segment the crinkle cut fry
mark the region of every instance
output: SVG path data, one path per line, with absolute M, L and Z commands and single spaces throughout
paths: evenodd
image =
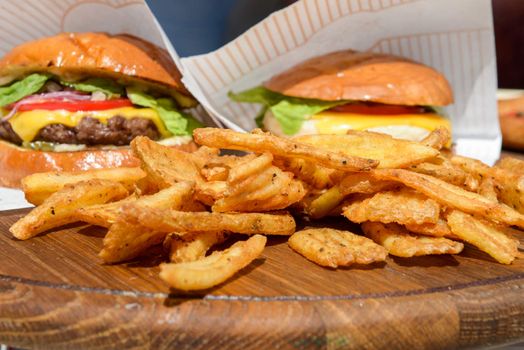
M 349 266 L 354 263 L 359 264 L 369 264 L 385 260 L 387 253 L 383 247 L 375 243 L 370 239 L 353 233 L 349 231 L 345 231 L 328 228 L 309 228 L 297 232 L 289 238 L 288 243 L 291 248 L 308 259 L 320 265 L 335 268 L 342 266 Z
M 178 232 L 183 233 L 199 231 L 203 232 L 221 230 L 237 233 L 248 234 L 291 235 L 295 230 L 295 222 L 292 216 L 286 213 L 227 213 L 205 212 L 184 212 L 173 210 L 162 210 L 135 206 L 132 204 L 127 204 L 122 208 L 125 215 L 129 222 L 136 223 L 163 232 Z
M 194 136 L 195 140 L 198 144 L 229 149 L 257 152 L 269 152 L 277 156 L 292 156 L 313 161 L 329 168 L 337 169 L 347 171 L 368 171 L 378 166 L 378 161 L 359 157 L 347 156 L 341 153 L 326 151 L 306 144 L 294 142 L 291 140 L 270 135 L 264 134 L 246 134 L 224 129 L 202 128 L 194 130 Z
M 471 214 L 482 216 L 496 222 L 500 222 L 524 228 L 524 215 L 521 214 L 507 206 L 490 200 L 476 193 L 470 192 L 463 189 L 427 175 L 420 174 L 401 169 L 379 169 L 374 171 L 374 176 L 381 179 L 398 181 L 422 193 L 440 203 L 450 208 L 455 208 Z
M 228 249 L 221 251 L 217 251 L 210 255 L 195 261 L 178 263 L 169 263 L 160 265 L 160 278 L 162 279 L 172 287 L 181 290 L 201 290 L 211 288 L 224 282 L 245 267 L 262 254 L 267 240 L 265 236 L 255 235 L 244 241 L 239 241 L 235 243 Z
M 362 224 L 362 228 L 366 235 L 377 243 L 383 246 L 388 250 L 389 254 L 400 257 L 407 257 L 440 254 L 457 254 L 461 252 L 464 247 L 463 243 L 458 242 L 442 237 L 416 236 L 410 233 L 404 228 L 397 224 L 386 224 L 375 222 L 366 222 Z

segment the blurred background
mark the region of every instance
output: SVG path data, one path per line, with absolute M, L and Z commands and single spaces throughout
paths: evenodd
M 295 0 L 147 0 L 149 4 L 170 38 L 180 56 L 188 56 L 206 53 L 216 49 L 230 41 L 273 12 L 291 4 Z M 492 0 L 497 55 L 498 83 L 500 88 L 513 89 L 524 89 L 524 0 Z
M 498 84 L 500 88 L 517 89 L 524 89 L 524 0 L 492 0 L 494 23 L 496 46 L 498 78 Z

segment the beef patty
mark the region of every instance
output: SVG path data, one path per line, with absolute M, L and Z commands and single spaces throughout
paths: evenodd
M 114 116 L 105 124 L 94 118 L 85 116 L 76 127 L 71 127 L 61 124 L 51 124 L 41 129 L 33 141 L 43 141 L 56 143 L 69 144 L 104 145 L 127 145 L 137 136 L 146 136 L 154 140 L 159 139 L 160 134 L 155 124 L 150 120 L 137 117 L 129 119 L 119 116 Z M 19 145 L 23 142 L 18 135 L 13 131 L 8 121 L 0 122 L 0 138 L 4 139 Z
M 16 133 L 12 128 L 10 123 L 7 121 L 0 121 L 0 139 L 3 139 L 15 144 L 19 145 L 22 144 L 22 140 Z

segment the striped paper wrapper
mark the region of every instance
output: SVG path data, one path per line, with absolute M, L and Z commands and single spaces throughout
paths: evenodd
M 454 142 L 458 153 L 480 159 L 491 164 L 499 157 L 501 141 L 497 115 L 496 98 L 496 67 L 491 7 L 491 0 L 302 0 L 270 16 L 247 31 L 241 36 L 214 52 L 181 59 L 185 74 L 184 81 L 206 109 L 225 126 L 238 130 L 249 130 L 256 127 L 254 119 L 261 105 L 232 102 L 227 96 L 228 91 L 238 92 L 259 85 L 274 75 L 308 58 L 330 52 L 349 48 L 358 50 L 393 54 L 407 57 L 433 67 L 444 74 L 453 87 L 456 102 L 447 109 L 453 125 Z

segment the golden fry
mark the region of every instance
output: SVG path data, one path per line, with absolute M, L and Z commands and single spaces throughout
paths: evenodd
M 487 177 L 492 177 L 496 188 L 499 200 L 503 203 L 511 207 L 520 213 L 524 213 L 524 175 L 522 170 L 517 172 L 501 167 L 490 167 L 480 161 L 464 157 L 456 156 L 452 158 L 452 162 L 472 173 L 477 173 L 484 179 Z M 504 166 L 509 167 L 509 162 L 511 162 L 513 167 L 520 163 L 517 161 L 508 160 L 501 163 Z
M 103 248 L 98 254 L 104 263 L 116 263 L 132 259 L 138 256 L 151 247 L 162 243 L 166 236 L 166 232 L 159 232 L 139 225 L 128 223 L 124 217 L 118 217 L 116 222 L 111 225 L 103 241 Z
M 498 196 L 495 183 L 492 177 L 484 177 L 481 182 L 479 188 L 479 194 L 494 202 L 498 201 Z
M 95 204 L 99 204 L 121 199 L 128 195 L 128 192 L 124 186 L 117 182 L 106 180 L 95 179 L 67 185 L 63 188 L 49 197 L 39 206 L 33 209 L 31 212 L 11 226 L 10 231 L 16 238 L 24 240 L 35 236 L 47 230 L 77 221 L 76 214 L 77 209 Z
M 505 264 L 510 264 L 519 254 L 518 250 L 519 242 L 507 236 L 504 232 L 493 225 L 485 221 L 477 219 L 472 216 L 457 210 L 453 210 L 447 217 L 448 223 L 453 233 L 461 239 L 475 246 L 481 250 L 487 253 L 500 263 Z
M 341 176 L 343 172 L 321 166 L 311 161 L 303 160 L 305 159 L 293 158 L 279 157 L 275 159 L 274 164 L 283 170 L 291 172 L 300 180 L 317 189 L 324 189 L 333 186 Z
M 477 186 L 476 182 L 472 187 L 472 178 L 470 174 L 459 168 L 452 166 L 447 166 L 447 163 L 441 164 L 435 164 L 428 162 L 426 162 L 410 167 L 409 170 L 419 173 L 432 176 L 440 179 L 444 181 L 457 186 L 462 187 L 470 191 Z
M 490 175 L 489 174 L 490 167 L 478 160 L 466 157 L 460 156 L 454 155 L 456 156 L 451 157 L 451 163 L 476 177 L 478 177 L 480 181 L 483 177 Z
M 497 195 L 497 198 L 503 203 L 511 207 L 521 213 L 524 213 L 524 176 L 517 172 L 516 172 L 502 168 L 494 167 L 486 169 L 484 179 L 489 178 L 493 178 L 493 185 Z
M 524 160 L 515 158 L 513 157 L 503 157 L 495 166 L 495 168 L 498 168 L 507 170 L 516 173 L 520 175 L 524 175 Z
M 289 238 L 288 243 L 291 248 L 308 259 L 320 265 L 335 268 L 342 266 L 348 266 L 355 263 L 360 264 L 368 264 L 385 260 L 387 253 L 385 249 L 371 240 L 365 237 L 357 235 L 351 232 L 325 228 L 311 228 L 298 231 Z
M 341 204 L 345 196 L 341 193 L 338 186 L 335 186 L 330 189 L 324 192 L 311 201 L 305 205 L 304 211 L 312 218 L 320 218 L 324 217 L 328 215 L 340 204 Z
M 445 206 L 458 209 L 471 214 L 482 216 L 495 221 L 524 228 L 524 216 L 516 211 L 505 205 L 490 200 L 476 193 L 468 192 L 463 189 L 427 175 L 419 174 L 409 171 L 401 169 L 381 169 L 374 171 L 374 175 L 380 179 L 398 181 L 409 187 L 413 188 Z
M 119 168 L 97 169 L 88 170 L 80 172 L 48 172 L 32 174 L 22 179 L 22 187 L 27 201 L 35 205 L 40 205 L 52 194 L 58 191 L 67 185 L 94 179 L 99 179 L 113 181 L 120 183 L 129 190 L 133 190 L 134 187 L 140 179 L 145 177 L 146 173 L 138 167 L 134 168 Z
M 209 249 L 215 245 L 224 242 L 227 236 L 223 231 L 211 231 L 207 232 L 195 232 L 186 238 L 187 235 L 183 237 L 176 234 L 169 234 L 164 241 L 164 246 L 168 248 L 169 252 L 170 261 L 174 263 L 178 263 L 194 261 L 203 258 Z
M 94 225 L 108 228 L 117 221 L 117 219 L 120 213 L 120 209 L 122 205 L 138 199 L 138 197 L 134 194 L 130 196 L 119 201 L 108 203 L 93 205 L 77 209 L 75 214 L 77 220 Z
M 229 184 L 234 184 L 246 179 L 247 178 L 257 174 L 271 167 L 272 166 L 273 156 L 269 153 L 265 153 L 253 159 L 247 159 L 238 163 L 230 170 L 229 175 L 227 180 Z
M 428 223 L 429 224 L 406 224 L 405 226 L 407 230 L 411 232 L 428 236 L 439 237 L 443 237 L 454 238 L 457 236 L 454 236 L 446 221 L 442 219 L 438 219 L 437 223 L 432 224 Z
M 136 157 L 141 160 L 142 167 L 148 175 L 148 180 L 153 183 L 161 189 L 182 181 L 191 181 L 197 183 L 204 182 L 200 172 L 193 160 L 190 153 L 185 152 L 169 147 L 161 145 L 143 136 L 138 136 L 131 143 L 132 150 Z
M 241 163 L 231 169 L 228 181 L 228 186 L 222 198 L 218 199 L 213 205 L 212 210 L 218 212 L 222 212 L 241 211 L 245 212 L 258 211 L 271 211 L 285 208 L 297 202 L 303 198 L 306 192 L 300 181 L 293 180 L 293 175 L 290 173 L 286 173 L 277 167 L 271 165 L 272 156 L 266 153 L 247 163 Z
M 287 186 L 283 188 L 281 193 L 264 200 L 253 200 L 246 204 L 246 209 L 243 211 L 255 211 L 257 207 L 259 211 L 268 211 L 282 209 L 289 207 L 289 206 L 299 202 L 306 194 L 305 188 L 301 182 L 296 180 L 291 180 Z
M 430 199 L 419 193 L 409 189 L 404 188 L 396 191 L 380 192 L 371 197 L 351 202 L 343 208 L 343 215 L 353 222 L 360 223 L 367 221 L 373 221 L 385 223 L 414 224 L 437 223 L 440 213 L 440 205 L 435 201 Z
M 162 242 L 166 236 L 166 232 L 158 232 L 152 229 L 145 228 L 144 226 L 128 222 L 126 216 L 122 214 L 122 210 L 120 210 L 117 220 L 111 225 L 103 241 L 103 248 L 99 254 L 104 262 L 111 263 L 127 260 L 135 257 L 139 255 L 148 248 Z M 191 183 L 185 182 L 180 182 L 153 195 L 141 197 L 135 201 L 127 203 L 127 205 L 132 205 L 139 209 L 142 208 L 147 208 L 151 210 L 159 210 L 171 208 L 182 210 L 192 202 L 191 198 L 193 191 Z
M 234 233 L 253 234 L 280 235 L 291 235 L 295 230 L 295 222 L 292 216 L 287 213 L 276 213 L 272 214 L 260 213 L 238 213 L 182 212 L 174 210 L 157 210 L 146 207 L 142 208 L 131 203 L 124 206 L 123 210 L 129 222 L 138 223 L 144 226 L 163 232 L 178 232 L 182 234 L 188 232 L 229 231 Z
M 201 169 L 201 173 L 204 178 L 208 181 L 226 181 L 229 174 L 229 169 L 225 167 L 221 166 L 216 166 L 214 167 L 209 167 Z
M 312 161 L 329 168 L 338 169 L 346 171 L 368 171 L 377 166 L 379 161 L 352 156 L 348 156 L 342 153 L 329 151 L 306 144 L 288 139 L 266 134 L 253 133 L 247 134 L 224 129 L 202 128 L 200 129 L 195 129 L 193 134 L 196 142 L 202 145 L 211 145 L 222 148 L 249 151 L 261 153 L 265 152 L 269 152 L 276 156 L 287 157 L 295 157 Z
M 458 254 L 463 250 L 464 246 L 462 243 L 440 237 L 415 236 L 409 233 L 406 229 L 399 225 L 395 224 L 384 224 L 376 222 L 366 222 L 362 224 L 362 228 L 367 237 L 371 238 L 375 242 L 386 248 L 389 254 L 400 257 L 408 257 L 441 254 Z
M 462 176 L 464 176 L 464 182 L 461 186 L 456 179 L 456 183 L 459 186 L 463 187 L 467 190 L 473 192 L 477 192 L 479 186 L 482 179 L 481 175 L 475 172 L 470 172 L 460 166 L 455 164 L 451 161 L 452 155 L 446 155 L 443 153 L 429 162 L 440 165 L 446 168 L 453 168 L 452 173 L 456 172 L 455 178 L 459 179 Z M 466 175 L 460 175 L 460 171 L 461 172 Z
M 439 150 L 446 146 L 448 146 L 451 142 L 451 134 L 447 127 L 439 127 L 431 132 L 430 134 L 423 139 L 420 143 L 426 146 Z
M 218 200 L 224 197 L 226 192 L 228 191 L 228 184 L 224 181 L 208 181 L 210 182 L 205 182 L 196 185 L 195 191 L 195 195 L 196 199 L 209 206 L 211 206 Z
M 254 159 L 256 154 L 248 154 L 240 156 L 232 155 L 220 155 L 220 150 L 216 148 L 204 146 L 200 146 L 195 152 L 191 153 L 191 158 L 200 170 L 207 168 L 218 167 L 222 167 L 229 168 L 235 165 L 239 162 L 247 161 L 249 159 Z
M 451 163 L 462 168 L 463 169 L 468 172 L 473 173 L 484 175 L 489 171 L 490 167 L 486 164 L 479 160 L 467 157 L 455 155 L 450 158 Z
M 512 181 L 512 178 L 506 178 L 501 181 L 497 179 L 496 182 L 500 185 L 496 187 L 499 189 L 499 197 L 501 202 L 511 207 L 516 210 L 520 213 L 524 213 L 524 176 L 519 178 Z
M 391 181 L 384 181 L 375 179 L 370 171 L 369 173 L 353 173 L 349 174 L 342 179 L 339 185 L 340 191 L 343 195 L 347 195 L 355 193 L 371 194 L 386 190 L 390 190 L 396 187 L 399 187 L 398 183 Z
M 414 164 L 421 163 L 438 155 L 438 151 L 430 147 L 427 147 L 417 142 L 402 140 L 393 138 L 389 135 L 364 131 L 349 130 L 346 135 L 327 135 L 319 134 L 298 136 L 293 139 L 299 142 L 305 143 L 321 149 L 336 151 L 351 157 L 359 156 L 364 158 L 375 159 L 380 162 L 377 168 L 404 168 Z
M 255 235 L 246 240 L 237 242 L 227 249 L 223 251 L 218 251 L 208 256 L 198 260 L 189 262 L 160 264 L 160 278 L 174 288 L 187 291 L 209 289 L 224 282 L 245 267 L 262 254 L 264 248 L 267 240 L 265 236 Z
M 191 159 L 199 169 L 203 169 L 207 165 L 220 157 L 220 149 L 212 147 L 200 146 L 195 152 L 191 153 Z

